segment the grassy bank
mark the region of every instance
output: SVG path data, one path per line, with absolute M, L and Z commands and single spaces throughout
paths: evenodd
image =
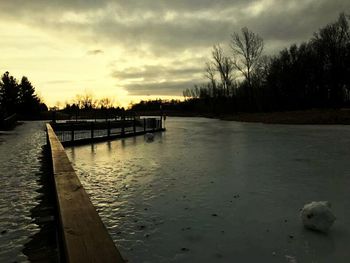
M 230 121 L 251 122 L 255 122 L 271 124 L 350 124 L 350 109 L 326 109 L 318 110 L 320 109 L 315 110 L 293 111 L 278 112 L 264 113 L 240 113 L 229 115 L 225 115 L 220 117 L 220 119 Z

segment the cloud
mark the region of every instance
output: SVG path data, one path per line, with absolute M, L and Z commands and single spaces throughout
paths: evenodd
M 57 0 L 49 1 L 39 0 L 27 1 L 14 0 L 10 1 L 1 1 L 0 6 L 1 15 L 28 22 L 35 26 L 47 27 L 57 31 L 69 32 L 73 35 L 96 41 L 117 42 L 125 47 L 136 46 L 141 43 L 157 54 L 166 50 L 176 50 L 206 47 L 218 42 L 228 42 L 230 34 L 244 26 L 250 27 L 262 36 L 266 42 L 278 40 L 283 40 L 291 42 L 310 37 L 313 32 L 323 25 L 336 18 L 339 12 L 350 9 L 350 2 L 345 0 L 311 0 L 299 1 L 291 0 L 281 1 L 277 0 L 235 1 L 223 0 L 217 1 L 201 0 L 157 1 L 151 0 L 107 1 L 79 1 Z
M 260 34 L 265 40 L 266 44 L 287 43 L 298 42 L 308 39 L 321 26 L 335 19 L 341 11 L 350 10 L 350 1 L 344 0 L 306 0 L 302 1 L 290 0 L 283 1 L 277 0 L 239 0 L 235 1 L 227 0 L 212 1 L 208 0 L 179 0 L 175 1 L 153 0 L 137 0 L 121 1 L 103 0 L 97 1 L 93 0 L 81 1 L 55 0 L 49 1 L 41 0 L 24 1 L 20 0 L 0 1 L 0 16 L 17 21 L 21 21 L 35 27 L 46 29 L 56 33 L 60 32 L 92 43 L 97 42 L 105 42 L 110 45 L 117 44 L 126 48 L 137 48 L 141 45 L 148 48 L 153 55 L 158 56 L 171 52 L 180 52 L 187 49 L 196 49 L 206 48 L 216 43 L 228 43 L 231 33 L 245 26 Z
M 115 70 L 112 71 L 111 75 L 115 80 L 118 85 L 122 85 L 129 93 L 131 95 L 181 95 L 184 89 L 193 87 L 194 84 L 203 82 L 204 68 L 204 62 L 203 58 L 199 57 L 195 59 L 176 60 L 166 65 L 158 64 L 138 66 L 139 67 L 131 67 Z
M 91 60 L 107 58 L 106 75 L 112 78 L 118 86 L 123 86 L 130 94 L 141 95 L 150 94 L 179 95 L 184 88 L 190 87 L 197 81 L 204 81 L 203 72 L 205 57 L 210 55 L 210 48 L 217 43 L 228 44 L 231 33 L 236 32 L 245 26 L 257 33 L 264 39 L 267 53 L 276 53 L 282 48 L 296 42 L 307 41 L 317 29 L 337 19 L 339 13 L 350 9 L 350 1 L 346 0 L 234 0 L 190 0 L 167 1 L 163 0 L 88 0 L 82 1 L 60 0 L 33 0 L 29 1 L 13 0 L 9 1 L 0 1 L 0 19 L 29 26 L 57 39 L 72 39 L 81 44 L 84 51 L 89 55 L 105 54 L 105 56 L 91 56 Z M 120 50 L 121 55 L 115 58 L 108 52 L 113 49 Z
M 160 82 L 138 83 L 133 83 L 124 85 L 130 95 L 140 95 L 163 96 L 176 95 L 178 96 L 182 94 L 182 91 L 188 88 L 192 88 L 196 84 L 202 83 L 202 79 L 192 79 L 194 80 L 180 81 L 168 81 Z
M 91 50 L 87 51 L 87 54 L 90 55 L 96 55 L 104 53 L 104 51 L 100 49 L 93 49 L 95 50 Z
M 194 67 L 186 66 L 188 67 L 173 68 L 164 66 L 156 65 L 147 65 L 141 68 L 137 67 L 128 68 L 121 70 L 116 70 L 111 73 L 113 77 L 119 80 L 126 80 L 141 79 L 146 82 L 151 81 L 162 79 L 181 79 L 186 78 L 186 79 L 190 78 L 194 75 L 199 75 L 203 74 L 203 69 L 202 65 Z

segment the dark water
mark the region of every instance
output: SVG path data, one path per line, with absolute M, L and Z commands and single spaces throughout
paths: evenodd
M 350 126 L 298 126 L 251 124 L 228 122 L 199 118 L 168 118 L 166 125 L 168 129 L 166 133 L 156 135 L 154 142 L 148 144 L 143 137 L 131 138 L 93 145 L 68 148 L 67 152 L 92 200 L 123 256 L 133 262 L 346 262 L 350 260 L 350 161 Z M 299 210 L 307 201 L 326 200 L 331 201 L 337 220 L 328 236 L 304 230 L 299 219 Z
M 31 209 L 38 205 L 38 198 L 40 194 L 36 191 L 40 188 L 38 181 L 41 165 L 42 147 L 46 142 L 43 122 L 26 122 L 12 131 L 4 133 L 0 135 L 0 180 L 1 184 L 0 197 L 0 262 L 23 262 L 27 261 L 27 257 L 23 253 L 24 246 L 30 239 L 30 237 L 39 232 L 39 228 L 31 216 Z

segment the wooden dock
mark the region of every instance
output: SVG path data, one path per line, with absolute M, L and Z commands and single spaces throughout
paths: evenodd
M 47 124 L 47 142 L 51 150 L 52 163 L 54 180 L 55 184 L 61 237 L 63 245 L 65 260 L 72 263 L 79 262 L 124 262 L 124 261 L 105 227 L 76 174 L 64 150 L 63 146 L 59 140 L 50 124 Z
M 150 132 L 159 132 L 166 131 L 161 118 L 135 118 L 133 119 L 123 119 L 116 121 L 92 122 L 94 121 L 81 121 L 75 122 L 73 121 L 61 123 L 51 123 L 52 127 L 63 146 L 69 146 L 93 143 L 121 138 L 143 135 Z

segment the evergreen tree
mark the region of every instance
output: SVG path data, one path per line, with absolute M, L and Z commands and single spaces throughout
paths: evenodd
M 23 115 L 29 115 L 36 114 L 39 112 L 40 108 L 40 101 L 36 95 L 35 94 L 35 89 L 30 82 L 27 77 L 23 76 L 19 85 L 19 103 L 18 112 Z
M 16 113 L 16 109 L 18 105 L 18 84 L 16 79 L 12 76 L 10 76 L 9 72 L 5 72 L 2 77 L 1 79 L 0 86 L 0 92 L 1 106 L 3 110 L 5 116 L 11 114 Z

